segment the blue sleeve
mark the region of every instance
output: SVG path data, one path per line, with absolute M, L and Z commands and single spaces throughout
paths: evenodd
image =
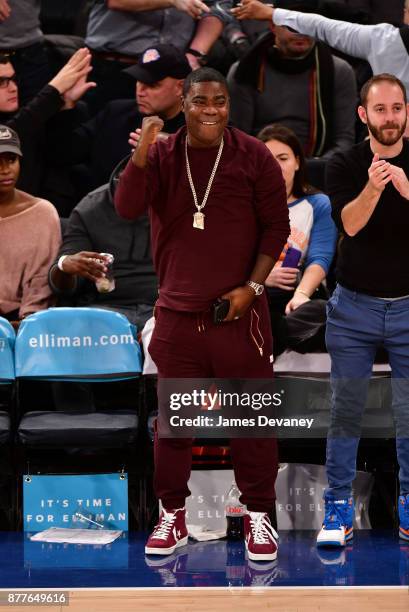
M 331 216 L 331 205 L 328 196 L 320 193 L 308 197 L 313 209 L 314 218 L 304 267 L 306 268 L 312 264 L 319 264 L 327 273 L 335 253 L 337 238 L 337 230 Z

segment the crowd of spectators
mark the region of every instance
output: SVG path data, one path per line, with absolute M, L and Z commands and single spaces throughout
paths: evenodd
M 288 315 L 316 296 L 328 295 L 326 277 L 333 264 L 337 234 L 330 217 L 330 203 L 325 192 L 324 168 L 331 156 L 366 136 L 356 128 L 356 112 L 361 75 L 388 70 L 409 84 L 409 26 L 408 7 L 400 1 L 388 3 L 389 15 L 384 3 L 319 0 L 278 0 L 274 8 L 254 0 L 240 2 L 207 0 L 84 0 L 72 3 L 72 11 L 41 0 L 0 0 L 0 222 L 2 229 L 0 261 L 3 282 L 0 291 L 0 315 L 17 324 L 25 316 L 54 303 L 110 307 L 124 313 L 141 328 L 150 316 L 157 296 L 157 286 L 150 253 L 149 223 L 147 217 L 131 222 L 117 217 L 112 200 L 118 177 L 138 140 L 142 121 L 145 115 L 159 115 L 164 123 L 162 138 L 177 131 L 184 123 L 182 108 L 183 78 L 203 64 L 218 68 L 227 76 L 231 92 L 231 116 L 233 125 L 263 140 L 281 166 L 286 182 L 292 229 L 287 248 L 295 246 L 302 253 L 295 265 L 287 266 L 285 251 L 267 280 L 273 310 Z M 106 260 L 99 253 L 113 253 L 117 288 L 111 293 L 99 293 L 94 282 L 106 271 Z M 321 178 L 315 182 L 304 174 L 319 160 Z M 375 24 L 377 9 L 391 23 Z M 69 48 L 78 49 L 62 61 Z
M 17 331 L 24 317 L 56 305 L 107 309 L 124 314 L 139 332 L 155 329 L 148 349 L 162 379 L 197 372 L 235 378 L 241 367 L 248 378 L 271 377 L 273 361 L 284 349 L 329 351 L 331 362 L 332 399 L 330 433 L 360 424 L 368 379 L 379 347 L 387 351 L 393 380 L 408 378 L 408 283 L 402 271 L 407 257 L 408 177 L 409 1 L 276 0 L 273 5 L 257 0 L 72 0 L 72 14 L 61 0 L 0 0 L 0 313 Z M 157 436 L 155 490 L 164 510 L 144 552 L 148 554 L 169 554 L 185 540 L 184 505 L 192 439 L 170 440 Z M 275 560 L 278 545 L 268 534 L 277 460 L 275 439 L 231 439 L 233 466 L 249 512 L 245 517 L 246 530 L 272 539 L 274 549 L 248 557 L 253 560 Z M 329 436 L 327 448 L 328 489 L 325 494 L 325 519 L 316 544 L 344 546 L 354 530 L 351 486 L 355 473 L 359 431 L 352 436 Z M 409 446 L 407 442 L 406 390 L 395 384 L 393 403 L 400 470 L 399 537 L 409 540 Z M 89 384 L 55 381 L 52 387 L 56 410 L 94 408 L 94 391 Z M 203 220 L 213 180 L 218 188 L 220 223 Z M 196 336 L 215 323 L 223 323 L 218 337 L 206 336 L 206 357 Z M 263 245 L 248 281 L 242 278 L 258 239 Z M 183 204 L 192 192 L 193 229 Z M 345 395 L 345 381 L 356 376 L 360 383 Z M 172 524 L 183 528 L 177 535 L 163 537 Z M 112 255 L 115 281 L 112 287 L 107 276 Z M 220 127 L 216 160 L 214 135 Z M 55 5 L 61 4 L 61 30 Z M 218 321 L 216 316 L 227 303 L 227 311 Z M 332 286 L 335 267 L 338 285 Z

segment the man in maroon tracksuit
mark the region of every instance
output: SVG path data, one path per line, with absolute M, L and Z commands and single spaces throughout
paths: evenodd
M 151 224 L 153 256 L 160 285 L 155 328 L 149 350 L 158 368 L 159 378 L 272 378 L 272 341 L 269 315 L 263 284 L 290 233 L 285 186 L 279 166 L 262 143 L 234 128 L 228 128 L 229 96 L 224 77 L 211 68 L 201 68 L 187 77 L 184 88 L 184 109 L 187 125 L 166 140 L 156 138 L 163 125 L 159 117 L 146 117 L 143 121 L 139 143 L 119 182 L 115 197 L 116 210 L 122 217 L 133 219 L 149 210 Z M 237 484 L 242 493 L 241 500 L 249 509 L 244 521 L 246 545 L 249 558 L 255 560 L 273 560 L 277 554 L 276 536 L 268 517 L 275 500 L 274 486 L 277 472 L 277 447 L 275 438 L 263 439 L 231 439 L 231 452 Z M 164 506 L 158 522 L 144 549 L 147 554 L 168 554 L 187 542 L 184 501 L 190 493 L 187 484 L 190 475 L 192 439 L 172 439 L 158 437 L 155 446 L 155 491 Z M 212 319 L 212 304 L 220 297 L 230 300 L 230 308 L 223 324 L 215 325 Z

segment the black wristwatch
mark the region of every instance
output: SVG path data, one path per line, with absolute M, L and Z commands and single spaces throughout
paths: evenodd
M 195 49 L 189 48 L 185 51 L 186 54 L 190 54 L 194 56 L 195 57 L 197 57 L 199 62 L 202 66 L 206 64 L 208 60 L 208 58 L 207 54 L 201 52 Z

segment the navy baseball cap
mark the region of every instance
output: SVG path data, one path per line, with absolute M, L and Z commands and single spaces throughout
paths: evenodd
M 5 125 L 0 125 L 0 153 L 14 153 L 20 156 L 22 156 L 20 141 L 18 135 L 14 130 L 9 127 Z
M 136 64 L 122 71 L 133 77 L 137 80 L 147 84 L 152 84 L 167 77 L 172 77 L 178 79 L 184 79 L 192 70 L 182 50 L 181 50 L 170 44 L 160 44 L 149 47 L 143 51 Z

